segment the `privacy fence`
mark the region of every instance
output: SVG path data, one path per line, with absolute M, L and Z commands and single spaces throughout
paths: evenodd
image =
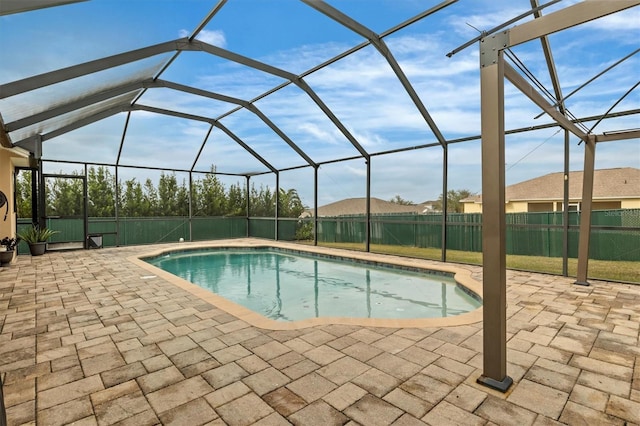
M 592 226 L 589 255 L 590 259 L 640 261 L 640 209 L 594 211 L 592 215 Z M 562 212 L 543 212 L 539 213 L 511 213 L 506 215 L 507 225 L 506 234 L 507 254 L 553 257 L 562 257 L 564 228 Z M 376 244 L 439 248 L 442 248 L 442 214 L 413 215 L 409 214 L 385 214 L 371 216 L 371 243 Z M 482 252 L 482 214 L 467 214 L 457 213 L 447 215 L 447 242 L 446 249 L 474 252 Z M 358 243 L 364 241 L 366 229 L 366 220 L 362 215 L 331 218 L 319 218 L 318 241 L 323 242 L 341 242 Z M 580 212 L 570 212 L 568 224 L 568 257 L 577 258 Z
M 88 224 L 88 235 L 100 235 L 103 246 L 131 245 L 176 242 L 180 239 L 198 241 L 228 238 L 252 237 L 275 239 L 275 220 L 271 218 L 217 217 L 163 217 L 153 218 L 90 218 Z M 592 226 L 589 258 L 594 259 L 640 261 L 640 209 L 595 211 L 592 215 Z M 553 257 L 562 257 L 564 228 L 562 212 L 518 213 L 507 214 L 507 254 Z M 377 244 L 442 249 L 442 214 L 383 214 L 371 216 L 371 244 Z M 482 252 L 482 214 L 447 214 L 447 250 Z M 318 218 L 318 242 L 323 243 L 363 243 L 366 239 L 366 217 L 362 215 Z M 48 227 L 61 232 L 53 237 L 52 242 L 82 242 L 84 238 L 84 221 L 80 218 L 48 218 Z M 278 222 L 278 239 L 288 241 L 313 237 L 312 229 L 313 219 L 298 220 L 280 218 Z M 577 258 L 580 212 L 570 212 L 568 227 L 568 257 Z M 25 245 L 20 252 L 28 252 Z

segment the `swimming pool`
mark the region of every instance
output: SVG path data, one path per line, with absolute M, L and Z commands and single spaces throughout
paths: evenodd
M 475 310 L 481 306 L 480 298 L 465 287 L 458 284 L 450 272 L 427 272 L 414 268 L 375 264 L 289 250 L 263 248 L 221 248 L 184 250 L 165 253 L 143 259 L 148 263 L 199 286 L 272 320 L 279 321 L 297 321 L 313 318 L 349 317 L 358 318 L 389 318 L 396 319 L 441 318 L 462 315 Z

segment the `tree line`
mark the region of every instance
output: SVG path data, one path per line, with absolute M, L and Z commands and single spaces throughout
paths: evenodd
M 144 217 L 189 216 L 189 186 L 186 180 L 179 182 L 174 172 L 170 173 L 161 172 L 157 187 L 149 177 L 143 182 L 134 177 L 119 183 L 119 190 L 116 194 L 116 179 L 107 166 L 90 166 L 87 171 L 88 213 L 89 217 L 115 217 L 117 200 L 119 217 Z M 192 212 L 194 216 L 246 216 L 247 196 L 246 184 L 232 184 L 227 188 L 215 174 L 215 167 L 211 167 L 211 173 L 192 181 L 191 192 Z M 83 179 L 63 178 L 46 178 L 46 216 L 81 216 L 84 210 Z M 250 217 L 275 217 L 276 194 L 268 187 L 251 185 L 249 192 Z M 21 171 L 16 178 L 16 206 L 19 217 L 31 217 L 31 171 Z M 305 208 L 296 190 L 280 188 L 278 217 L 299 217 Z M 74 176 L 83 177 L 75 171 Z

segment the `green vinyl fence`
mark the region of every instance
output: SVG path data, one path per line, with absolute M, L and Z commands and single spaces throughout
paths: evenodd
M 198 241 L 230 238 L 253 237 L 275 239 L 275 223 L 274 218 L 215 217 L 160 217 L 151 218 L 90 218 L 88 225 L 89 234 L 102 236 L 103 246 L 130 245 L 176 242 L 180 239 Z M 592 226 L 589 255 L 590 259 L 640 261 L 640 209 L 594 211 L 592 215 Z M 555 257 L 562 257 L 564 229 L 562 212 L 544 212 L 540 213 L 507 213 L 507 254 Z M 371 243 L 427 248 L 442 248 L 442 214 L 383 214 L 371 216 Z M 474 252 L 482 252 L 482 214 L 447 214 L 447 249 Z M 366 219 L 364 215 L 318 218 L 318 242 L 323 243 L 364 243 L 366 239 Z M 84 233 L 82 218 L 51 218 L 46 220 L 48 228 L 61 231 L 52 238 L 51 242 L 83 241 Z M 301 233 L 301 226 L 311 227 L 312 220 L 303 221 L 289 218 L 278 218 L 278 240 L 292 241 L 298 238 L 309 238 L 309 231 Z M 571 212 L 569 216 L 568 241 L 568 257 L 577 259 L 580 212 Z M 20 221 L 19 230 L 28 226 L 28 222 Z M 28 252 L 26 245 L 21 245 L 20 253 Z
M 606 210 L 593 212 L 589 255 L 590 259 L 640 261 L 640 209 L 628 209 L 626 210 Z M 564 229 L 562 212 L 543 212 L 541 213 L 507 213 L 506 247 L 508 254 L 554 257 L 562 257 Z M 442 248 L 442 214 L 417 215 L 411 214 L 383 214 L 371 216 L 371 236 L 370 240 L 372 244 L 395 245 L 428 248 Z M 456 213 L 447 215 L 447 249 L 474 252 L 482 252 L 482 214 L 470 214 Z M 361 243 L 365 241 L 366 221 L 363 215 L 328 217 L 318 218 L 318 241 L 325 243 Z M 568 241 L 568 256 L 577 259 L 580 212 L 571 212 L 569 216 Z
M 154 217 L 152 218 L 119 218 L 117 222 L 114 218 L 89 218 L 88 225 L 88 234 L 101 236 L 104 247 L 176 242 L 180 239 L 198 241 L 247 237 L 247 222 L 252 237 L 274 239 L 275 233 L 275 223 L 273 218 L 252 218 L 248 221 L 246 217 L 193 217 L 190 224 L 189 217 Z M 48 218 L 46 222 L 47 227 L 58 232 L 49 240 L 53 243 L 84 242 L 84 224 L 82 218 Z M 290 220 L 280 219 L 278 223 L 278 235 L 280 240 L 294 241 L 298 223 L 298 219 Z M 21 219 L 18 228 L 18 232 L 30 226 L 30 221 Z M 18 253 L 28 253 L 28 247 L 22 242 Z

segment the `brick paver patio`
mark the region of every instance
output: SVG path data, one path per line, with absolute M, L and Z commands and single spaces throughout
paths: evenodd
M 508 373 L 515 381 L 507 395 L 492 391 L 474 383 L 482 368 L 482 322 L 448 327 L 380 327 L 337 324 L 286 330 L 270 330 L 253 325 L 127 260 L 130 256 L 159 247 L 147 246 L 82 251 L 56 252 L 39 257 L 21 256 L 10 268 L 0 268 L 0 362 L 8 424 L 147 425 L 157 424 L 302 425 L 547 425 L 558 424 L 611 425 L 640 424 L 640 286 L 594 281 L 591 287 L 573 286 L 572 279 L 548 275 L 508 271 Z M 463 266 L 479 278 L 480 267 Z

